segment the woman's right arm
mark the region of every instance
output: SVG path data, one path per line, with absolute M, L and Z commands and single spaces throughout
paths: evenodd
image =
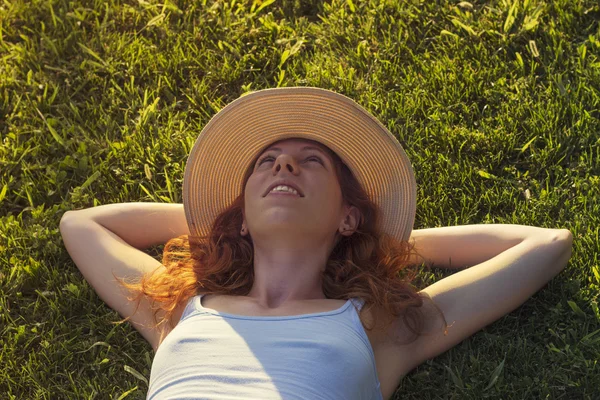
M 161 263 L 141 250 L 154 245 L 166 243 L 169 239 L 184 234 L 189 234 L 182 204 L 136 203 L 117 203 L 80 210 L 66 212 L 60 222 L 60 231 L 66 248 L 77 267 L 102 300 L 123 317 L 129 317 L 132 324 L 152 346 L 156 351 L 162 333 L 165 337 L 171 327 L 163 323 L 160 328 L 156 328 L 150 301 L 142 297 L 138 308 L 126 298 L 132 294 L 113 278 L 113 274 L 119 278 L 136 279 L 157 269 L 165 270 Z M 186 305 L 181 304 L 171 319 L 174 327 Z M 159 321 L 164 316 L 160 311 L 156 316 Z

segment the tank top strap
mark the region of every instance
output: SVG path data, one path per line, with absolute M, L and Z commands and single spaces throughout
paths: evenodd
M 181 316 L 180 321 L 186 318 L 191 314 L 197 311 L 204 311 L 201 304 L 201 300 L 202 294 L 198 294 L 187 299 L 187 303 Z M 349 298 L 350 301 L 354 306 L 359 314 L 365 302 L 363 299 L 357 298 Z
M 356 308 L 359 313 L 364 304 L 365 303 L 363 299 L 357 298 L 352 298 L 350 299 L 352 303 Z
M 187 317 L 188 316 L 192 313 L 197 310 L 197 302 L 202 295 L 200 294 L 201 295 L 196 295 L 189 298 L 180 319 L 180 321 Z

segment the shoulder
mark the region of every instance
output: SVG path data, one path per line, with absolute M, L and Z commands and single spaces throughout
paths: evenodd
M 177 305 L 174 309 L 169 321 L 170 321 L 171 325 L 173 328 L 179 323 L 186 308 L 189 303 L 194 297 L 190 297 L 179 303 Z
M 156 333 L 158 337 L 158 342 L 150 342 L 155 352 L 164 340 L 173 330 L 179 324 L 187 306 L 189 303 L 196 296 L 193 296 L 181 301 L 176 305 L 168 320 L 169 321 L 164 321 L 161 325 L 156 327 Z M 161 323 L 166 315 L 166 311 L 162 310 L 157 314 L 158 323 Z
M 399 385 L 402 378 L 416 366 L 415 345 L 417 336 L 411 332 L 402 318 L 394 319 L 384 309 L 373 306 L 369 307 L 365 306 L 360 313 L 361 320 L 365 326 L 371 329 L 365 329 L 373 350 L 377 372 L 384 398 L 391 398 Z M 424 305 L 420 309 L 422 328 L 426 332 L 434 330 L 443 325 L 443 320 L 430 303 L 424 301 Z
M 443 315 L 432 300 L 424 297 L 423 305 L 416 309 L 414 313 L 395 318 L 382 308 L 374 306 L 364 308 L 361 312 L 361 319 L 371 330 L 366 330 L 372 346 L 379 369 L 384 370 L 389 375 L 393 375 L 398 380 L 417 366 L 417 357 L 415 357 L 416 344 L 420 337 L 433 335 L 444 332 L 446 322 Z

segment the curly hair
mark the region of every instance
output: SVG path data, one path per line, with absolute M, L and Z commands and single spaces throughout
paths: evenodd
M 366 330 L 372 330 L 376 325 L 387 330 L 392 323 L 401 325 L 405 328 L 403 338 L 408 331 L 412 341 L 423 333 L 425 315 L 422 311 L 423 302 L 430 299 L 426 295 L 419 293 L 412 283 L 418 270 L 408 263 L 412 253 L 416 253 L 414 245 L 407 241 L 400 241 L 380 231 L 381 210 L 372 201 L 352 173 L 335 152 L 323 145 L 334 160 L 335 170 L 345 202 L 358 208 L 361 214 L 360 224 L 351 236 L 342 236 L 332 251 L 322 276 L 322 289 L 328 299 L 346 299 L 354 297 L 364 299 L 364 310 L 378 309 L 384 312 L 373 313 L 372 325 L 367 324 L 361 315 L 361 323 Z M 137 282 L 127 283 L 117 278 L 121 284 L 136 294 L 128 300 L 139 302 L 143 295 L 151 300 L 155 323 L 159 326 L 167 321 L 173 327 L 170 318 L 178 306 L 199 293 L 207 294 L 248 295 L 254 280 L 253 257 L 254 253 L 251 235 L 241 236 L 240 229 L 243 219 L 245 185 L 253 170 L 253 162 L 244 175 L 241 194 L 214 219 L 209 235 L 205 237 L 184 235 L 168 240 L 163 250 L 161 273 L 152 272 L 140 278 Z M 161 309 L 165 314 L 161 321 L 156 321 L 156 315 Z

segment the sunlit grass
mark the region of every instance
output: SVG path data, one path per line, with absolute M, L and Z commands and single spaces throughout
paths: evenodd
M 185 160 L 200 130 L 218 110 L 247 91 L 280 86 L 318 86 L 350 96 L 382 120 L 400 140 L 414 166 L 419 187 L 415 228 L 482 223 L 511 223 L 570 229 L 575 238 L 573 257 L 566 270 L 520 308 L 443 355 L 422 365 L 402 381 L 396 397 L 420 399 L 480 399 L 597 398 L 600 385 L 599 239 L 600 205 L 600 6 L 595 0 L 512 0 L 469 2 L 445 1 L 227 1 L 4 1 L 0 6 L 0 395 L 9 399 L 104 398 L 145 398 L 153 353 L 151 347 L 128 324 L 112 324 L 120 317 L 100 300 L 76 268 L 62 244 L 58 224 L 64 211 L 117 202 L 144 201 L 180 203 Z M 440 270 L 422 277 L 429 283 L 444 276 Z

